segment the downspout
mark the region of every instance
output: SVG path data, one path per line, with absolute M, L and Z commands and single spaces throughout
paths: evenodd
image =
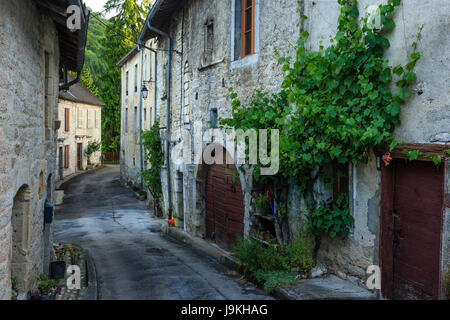
M 140 93 L 139 98 L 139 129 L 140 155 L 140 180 L 141 190 L 143 190 L 144 186 L 142 174 L 144 169 L 143 151 L 142 140 L 142 107 L 143 101 L 142 92 L 142 88 L 141 84 L 143 79 L 143 72 L 144 68 L 143 61 L 143 48 L 141 47 L 141 43 L 139 43 L 139 50 L 141 57 L 141 69 L 140 82 L 139 80 L 140 85 L 139 89 Z
M 172 52 L 172 40 L 170 36 L 166 33 L 158 29 L 151 26 L 150 21 L 147 21 L 147 25 L 148 29 L 168 39 L 168 67 L 167 74 L 167 94 L 166 117 L 166 130 L 165 151 L 165 155 L 167 175 L 167 180 L 168 202 L 169 218 L 172 218 L 172 201 L 170 171 L 170 156 L 169 158 L 170 144 L 169 138 L 170 130 L 170 120 L 171 86 L 171 74 Z

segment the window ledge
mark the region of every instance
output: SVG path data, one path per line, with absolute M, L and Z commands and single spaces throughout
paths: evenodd
M 242 68 L 248 66 L 253 65 L 257 63 L 259 59 L 259 54 L 257 53 L 254 54 L 241 59 L 237 60 L 231 62 L 231 70 L 236 69 Z
M 225 58 L 222 58 L 222 59 L 215 61 L 203 66 L 203 65 L 198 68 L 198 71 L 203 71 L 210 68 L 222 63 L 225 61 Z

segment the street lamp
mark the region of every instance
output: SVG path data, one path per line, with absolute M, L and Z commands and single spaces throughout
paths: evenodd
M 148 80 L 144 80 L 143 83 L 143 88 L 141 90 L 142 92 L 142 96 L 145 101 L 148 97 L 149 90 L 147 89 L 146 84 L 149 84 L 154 82 L 156 81 Z
M 144 101 L 145 100 L 148 98 L 148 94 L 149 92 L 146 86 L 145 87 L 145 83 L 142 89 L 142 93 Z

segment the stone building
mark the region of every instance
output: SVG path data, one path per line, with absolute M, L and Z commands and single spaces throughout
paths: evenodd
M 11 299 L 11 278 L 18 279 L 19 298 L 26 298 L 28 291 L 35 289 L 37 279 L 40 274 L 48 272 L 50 243 L 52 243 L 51 224 L 44 224 L 44 201 L 52 202 L 52 197 L 56 175 L 56 132 L 60 124 L 57 111 L 59 90 L 69 88 L 72 83 L 66 81 L 67 70 L 80 74 L 84 63 L 84 51 L 89 13 L 84 10 L 84 4 L 79 0 L 60 0 L 50 1 L 16 0 L 18 1 L 0 1 L 0 184 L 0 299 Z M 76 5 L 81 8 L 79 19 L 81 29 L 70 31 L 66 24 L 67 15 L 66 11 L 69 5 Z
M 101 116 L 102 108 L 105 104 L 79 82 L 71 87 L 69 91 L 61 91 L 59 95 L 58 112 L 58 116 L 62 123 L 57 133 L 58 147 L 57 151 L 58 167 L 58 175 L 60 179 L 79 171 L 85 170 L 88 165 L 88 159 L 85 152 L 90 142 L 97 142 L 101 144 Z M 90 160 L 92 165 L 100 163 L 101 150 L 92 154 Z
M 448 27 L 450 3 L 414 1 L 403 1 L 394 14 L 399 25 L 388 35 L 391 45 L 386 54 L 392 66 L 407 62 L 411 44 L 415 39 L 419 26 L 424 25 L 419 46 L 424 55 L 417 65 L 418 80 L 413 87 L 414 94 L 405 106 L 395 137 L 407 144 L 394 150 L 392 155 L 398 166 L 378 168 L 375 153 L 366 165 L 349 165 L 345 190 L 350 196 L 350 212 L 354 218 L 354 225 L 349 236 L 343 239 L 323 239 L 317 255 L 317 263 L 330 272 L 361 284 L 365 281 L 367 268 L 372 265 L 380 265 L 382 274 L 382 297 L 439 298 L 443 296 L 443 279 L 449 271 L 450 245 L 450 161 L 444 152 L 450 144 L 449 95 L 447 85 L 450 74 L 448 65 L 450 44 L 445 32 Z M 200 129 L 204 131 L 219 117 L 224 118 L 231 116 L 231 102 L 227 86 L 230 82 L 241 99 L 249 98 L 255 88 L 277 91 L 281 84 L 282 73 L 274 56 L 275 46 L 282 56 L 295 54 L 289 43 L 296 43 L 300 33 L 299 25 L 310 33 L 307 48 L 318 49 L 321 42 L 327 44 L 336 31 L 340 7 L 337 1 L 255 0 L 196 0 L 186 1 L 158 0 L 151 8 L 140 38 L 143 42 L 153 38 L 158 54 L 156 91 L 162 136 L 169 137 L 171 133 L 184 128 L 193 142 L 200 122 Z M 194 148 L 184 151 L 183 158 L 192 160 L 177 164 L 171 156 L 179 137 L 172 137 L 165 147 L 166 161 L 161 175 L 164 197 L 164 209 L 166 216 L 183 211 L 185 218 L 185 230 L 193 235 L 207 238 L 226 248 L 239 235 L 250 236 L 259 222 L 255 215 L 253 178 L 237 170 L 240 166 L 214 164 L 209 166 L 197 159 Z M 298 229 L 297 217 L 307 215 L 305 201 L 295 185 L 291 185 L 287 194 L 290 230 L 294 234 Z M 442 163 L 436 167 L 424 156 L 413 162 L 403 162 L 405 147 L 419 148 L 425 154 L 436 153 L 443 157 Z M 402 228 L 393 228 L 393 211 L 403 218 Z M 384 3 L 375 1 L 359 1 L 360 12 L 365 13 L 368 5 Z M 401 250 L 393 257 L 394 239 L 401 239 Z M 315 187 L 323 192 L 323 182 L 319 181 Z M 309 18 L 301 24 L 300 12 Z M 397 202 L 392 200 L 393 189 L 397 196 Z M 226 154 L 234 154 L 234 150 L 228 150 L 225 145 Z M 241 177 L 236 182 L 234 176 Z
M 155 121 L 157 106 L 154 94 L 155 78 L 155 62 L 157 58 L 157 53 L 148 49 L 152 47 L 152 41 L 147 41 L 140 49 L 137 45 L 121 59 L 117 64 L 121 69 L 122 76 L 121 91 L 121 153 L 120 157 L 121 179 L 123 183 L 140 184 L 139 173 L 148 166 L 143 156 L 141 158 L 140 130 L 149 130 Z M 142 94 L 142 89 L 146 87 L 146 98 Z

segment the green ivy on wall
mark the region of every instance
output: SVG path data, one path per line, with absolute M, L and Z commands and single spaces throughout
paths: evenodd
M 413 70 L 421 56 L 417 49 L 417 44 L 413 43 L 409 61 L 406 65 L 390 66 L 388 60 L 384 58 L 384 51 L 391 46 L 386 36 L 395 26 L 393 15 L 395 8 L 400 5 L 400 0 L 388 0 L 386 5 L 379 5 L 380 19 L 383 28 L 379 30 L 369 28 L 367 18 L 360 18 L 357 0 L 337 0 L 341 7 L 337 32 L 328 48 L 321 45 L 318 51 L 307 50 L 305 44 L 309 35 L 306 31 L 302 33 L 296 44 L 296 57 L 283 57 L 276 53 L 284 74 L 284 78 L 279 92 L 271 93 L 255 90 L 249 105 L 245 105 L 240 101 L 236 92 L 230 87 L 233 114 L 231 118 L 220 120 L 221 125 L 244 129 L 280 129 L 280 170 L 278 176 L 268 177 L 259 177 L 259 165 L 254 168 L 255 178 L 267 183 L 281 181 L 287 181 L 296 183 L 305 195 L 313 195 L 312 186 L 317 176 L 312 174 L 335 162 L 343 164 L 367 162 L 374 147 L 397 143 L 392 135 L 396 125 L 400 123 L 401 106 L 411 95 L 410 84 L 416 80 L 416 75 Z M 342 224 L 338 228 L 328 228 L 327 234 L 346 234 L 353 220 L 348 217 L 348 204 L 345 205 L 346 213 L 341 212 L 343 207 L 339 205 L 339 210 L 330 210 L 323 206 L 318 205 L 317 212 L 313 211 L 309 225 L 317 227 L 320 223 L 320 219 L 332 219 L 330 225 Z M 398 89 L 393 90 L 392 82 Z
M 147 187 L 152 195 L 154 199 L 158 204 L 161 199 L 162 194 L 161 175 L 161 169 L 164 162 L 164 155 L 162 147 L 160 134 L 159 127 L 159 119 L 157 119 L 151 128 L 147 131 L 142 131 L 142 144 L 146 150 L 145 158 L 151 165 L 149 169 L 144 170 L 141 174 L 144 183 Z

